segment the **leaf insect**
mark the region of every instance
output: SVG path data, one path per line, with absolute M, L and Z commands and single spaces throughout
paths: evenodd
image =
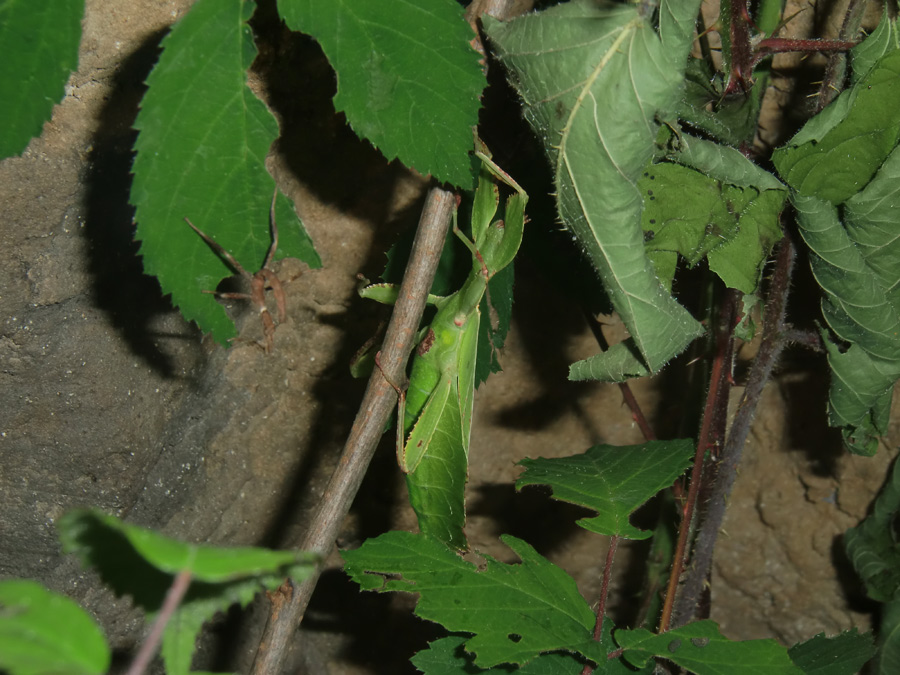
M 527 196 L 523 189 L 492 160 L 486 146 L 476 139 L 476 155 L 482 163 L 472 209 L 472 240 L 458 228 L 456 212 L 452 229 L 472 254 L 472 268 L 460 289 L 447 297 L 428 297 L 438 309 L 430 325 L 424 330 L 415 355 L 405 396 L 400 395 L 397 452 L 398 464 L 406 476 L 410 499 L 422 532 L 436 537 L 448 545 L 460 549 L 468 548 L 462 529 L 465 523 L 464 490 L 467 477 L 468 455 L 474 395 L 477 342 L 481 317 L 479 307 L 490 279 L 512 262 L 521 244 L 524 227 Z M 396 290 L 381 283 L 361 289 L 362 296 L 390 303 L 396 296 Z M 495 220 L 500 199 L 498 180 L 515 190 L 506 202 L 504 218 Z

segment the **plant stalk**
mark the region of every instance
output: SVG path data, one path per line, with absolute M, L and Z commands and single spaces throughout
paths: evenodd
M 333 549 L 340 527 L 360 486 L 388 419 L 397 402 L 397 393 L 391 382 L 405 382 L 407 364 L 446 237 L 457 198 L 454 193 L 434 187 L 427 195 L 409 261 L 380 355 L 381 369 L 374 369 L 339 462 L 320 500 L 309 529 L 300 545 L 301 550 L 318 553 L 323 561 Z M 313 574 L 300 584 L 289 578 L 272 596 L 272 609 L 251 671 L 255 675 L 280 673 L 321 571 L 321 561 Z
M 150 633 L 127 671 L 125 675 L 140 675 L 144 673 L 155 655 L 163 636 L 165 628 L 180 604 L 191 583 L 192 575 L 191 570 L 182 570 L 175 577 L 167 592 L 161 609 L 155 620 Z
M 762 339 L 759 352 L 751 368 L 749 377 L 709 489 L 705 510 L 697 531 L 691 565 L 680 593 L 674 614 L 673 625 L 677 627 L 692 620 L 711 567 L 715 544 L 724 519 L 728 497 L 731 492 L 744 446 L 764 388 L 783 349 L 787 342 L 784 337 L 786 310 L 795 254 L 794 246 L 786 232 L 779 247 L 764 313 Z

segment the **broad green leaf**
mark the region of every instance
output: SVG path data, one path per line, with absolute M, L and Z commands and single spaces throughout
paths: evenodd
M 35 2 L 31 0 L 0 0 L 0 43 L 3 47 L 3 57 L 0 64 L 0 159 L 20 154 L 33 137 L 40 135 L 44 123 L 50 119 L 53 106 L 63 98 L 65 85 L 71 73 L 78 66 L 78 51 L 81 38 L 81 21 L 84 14 L 84 0 L 65 0 L 61 2 Z
M 900 175 L 900 150 L 895 150 L 866 189 L 850 200 L 842 210 L 847 224 L 840 223 L 838 210 L 826 201 L 797 194 L 792 197 L 801 234 L 810 249 L 810 263 L 815 279 L 823 291 L 822 310 L 829 327 L 845 345 L 834 344 L 826 337 L 825 344 L 832 373 L 829 401 L 830 425 L 841 428 L 848 449 L 855 453 L 871 455 L 877 451 L 877 436 L 886 432 L 894 383 L 900 376 L 900 296 L 897 289 L 900 278 L 900 246 L 895 236 L 900 195 L 897 179 Z
M 728 285 L 749 294 L 756 290 L 765 260 L 774 244 L 781 236 L 778 217 L 787 195 L 784 189 L 766 189 L 762 192 L 751 184 L 780 185 L 774 177 L 745 160 L 740 163 L 729 153 L 699 152 L 695 154 L 681 153 L 680 159 L 697 160 L 698 170 L 670 162 L 650 164 L 638 182 L 645 206 L 642 214 L 645 248 L 656 269 L 657 275 L 667 288 L 671 286 L 678 258 L 682 257 L 691 268 L 708 256 L 710 268 Z M 706 150 L 715 144 L 697 145 L 697 150 Z
M 894 51 L 885 56 L 860 80 L 850 89 L 842 93 L 834 103 L 814 118 L 784 147 L 775 152 L 772 159 L 783 179 L 799 193 L 817 197 L 837 205 L 845 201 L 865 187 L 900 139 L 900 51 Z
M 671 485 L 691 463 L 694 453 L 693 441 L 681 439 L 670 441 L 653 441 L 633 446 L 597 445 L 580 455 L 550 459 L 525 459 L 518 463 L 526 468 L 517 481 L 516 488 L 537 484 L 550 485 L 555 499 L 583 506 L 598 512 L 596 517 L 581 519 L 576 524 L 590 531 L 606 535 L 616 535 L 632 539 L 644 539 L 650 536 L 651 532 L 638 529 L 629 523 L 629 515 L 662 489 Z
M 740 641 L 730 641 L 721 634 L 715 622 L 707 620 L 694 623 L 657 635 L 645 629 L 617 630 L 614 634 L 615 639 L 624 650 L 624 658 L 635 667 L 642 667 L 653 657 L 662 657 L 698 675 L 803 675 L 803 671 L 792 663 L 785 648 L 772 639 Z
M 900 465 L 895 462 L 888 481 L 875 501 L 872 513 L 859 525 L 848 530 L 844 537 L 844 544 L 848 555 L 857 573 L 864 583 L 869 597 L 880 602 L 888 602 L 900 599 L 900 546 L 895 539 L 894 526 L 900 507 Z
M 670 19 L 671 9 L 696 14 L 698 3 L 667 3 L 660 11 L 660 24 L 667 26 L 666 47 L 636 6 L 602 3 L 591 0 L 576 0 L 504 23 L 485 19 L 485 27 L 501 61 L 509 69 L 511 80 L 523 99 L 525 116 L 544 144 L 554 172 L 559 213 L 596 268 L 647 369 L 657 371 L 703 331 L 701 326 L 662 288 L 643 249 L 641 227 L 642 197 L 636 183 L 653 154 L 659 125 L 657 117 L 677 109 L 686 56 L 684 23 Z
M 692 58 L 688 60 L 685 76 L 685 87 L 683 99 L 677 110 L 677 118 L 694 128 L 701 130 L 723 143 L 736 147 L 744 143 L 751 143 L 756 132 L 760 105 L 760 87 L 753 87 L 747 96 L 727 97 L 723 95 L 725 85 L 721 73 L 716 73 L 704 59 Z
M 569 371 L 569 380 L 576 381 L 594 380 L 606 382 L 621 382 L 631 378 L 648 376 L 654 374 L 644 365 L 633 339 L 629 339 L 614 345 L 604 352 L 572 364 Z
M 595 617 L 570 576 L 541 556 L 525 542 L 508 535 L 501 538 L 522 561 L 517 564 L 505 564 L 485 555 L 485 564 L 480 567 L 464 560 L 437 540 L 423 535 L 394 531 L 366 541 L 359 549 L 342 552 L 346 572 L 365 590 L 414 592 L 420 595 L 415 613 L 422 618 L 439 623 L 450 631 L 474 634 L 465 641 L 465 650 L 475 654 L 474 664 L 484 669 L 505 663 L 523 664 L 545 652 L 566 651 L 578 653 L 598 663 L 605 662 L 607 650 L 591 638 Z
M 893 675 L 900 671 L 900 600 L 894 600 L 885 604 L 882 608 L 878 639 L 878 646 L 877 675 Z
M 807 675 L 855 675 L 876 653 L 871 633 L 860 634 L 856 628 L 834 637 L 827 637 L 821 633 L 808 640 L 791 647 L 788 652 L 790 659 Z
M 102 632 L 90 616 L 71 599 L 48 590 L 36 582 L 25 580 L 0 580 L 0 669 L 12 675 L 52 675 L 63 673 L 70 675 L 99 675 L 107 672 L 112 658 Z
M 479 98 L 486 83 L 477 54 L 468 43 L 475 37 L 465 20 L 462 6 L 451 0 L 434 0 L 424 3 L 401 0 L 340 0 L 279 0 L 279 9 L 289 28 L 307 33 L 318 41 L 337 75 L 337 92 L 334 99 L 335 109 L 343 111 L 355 132 L 369 141 L 390 160 L 397 158 L 422 174 L 433 174 L 439 181 L 465 187 L 472 186 L 468 153 L 472 144 L 472 127 L 478 123 Z
M 898 36 L 896 19 L 891 19 L 889 11 L 884 11 L 877 27 L 867 38 L 855 46 L 851 51 L 852 65 L 851 80 L 853 84 L 864 77 L 879 60 L 888 53 L 900 49 L 900 36 Z
M 177 573 L 187 571 L 191 573 L 192 583 L 166 628 L 163 639 L 162 652 L 168 675 L 180 675 L 189 671 L 196 638 L 203 623 L 234 604 L 244 607 L 262 590 L 274 590 L 289 576 L 300 582 L 314 571 L 316 557 L 306 553 L 247 548 L 217 548 L 186 544 L 169 539 L 150 530 L 126 524 L 113 517 L 92 510 L 76 510 L 66 514 L 58 523 L 64 552 L 76 554 L 85 567 L 93 567 L 117 595 L 131 595 L 136 605 L 147 611 L 149 622 L 154 619 Z
M 260 270 L 271 243 L 269 211 L 276 185 L 265 169 L 265 158 L 278 133 L 277 121 L 246 85 L 246 71 L 257 54 L 247 21 L 256 3 L 243 0 L 198 0 L 162 41 L 163 54 L 147 81 L 148 87 L 135 126 L 139 130 L 131 195 L 145 272 L 155 275 L 181 313 L 222 344 L 235 335 L 234 325 L 214 296 L 202 291 L 214 291 L 221 280 L 235 273 L 185 222 L 186 217 L 229 252 L 250 275 Z M 275 205 L 280 247 L 275 257 L 294 256 L 316 267 L 321 263 L 288 200 L 280 194 Z

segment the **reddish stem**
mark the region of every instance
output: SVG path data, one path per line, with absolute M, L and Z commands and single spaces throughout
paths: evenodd
M 707 450 L 714 456 L 722 441 L 734 353 L 733 322 L 735 310 L 734 293 L 727 291 L 716 324 L 716 350 L 711 369 L 710 383 L 693 465 L 687 499 L 684 506 L 683 515 L 665 599 L 660 620 L 659 633 L 668 630 L 681 576 L 688 562 L 690 537 L 701 488 Z
M 614 535 L 610 537 L 608 551 L 603 573 L 600 596 L 598 603 L 597 616 L 593 636 L 595 641 L 601 642 L 606 603 L 608 598 L 609 587 L 611 576 L 611 572 L 614 558 L 620 538 L 619 536 Z M 594 671 L 594 667 L 589 663 L 584 666 L 581 675 L 591 675 Z

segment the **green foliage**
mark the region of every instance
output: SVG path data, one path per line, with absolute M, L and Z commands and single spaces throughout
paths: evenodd
M 659 124 L 655 119 L 678 107 L 686 54 L 691 41 L 691 31 L 684 29 L 684 18 L 695 16 L 700 2 L 662 4 L 659 37 L 635 6 L 598 3 L 591 0 L 577 0 L 505 23 L 486 20 L 485 27 L 501 61 L 511 72 L 512 82 L 523 98 L 525 116 L 543 142 L 553 168 L 560 215 L 580 243 L 600 275 L 615 308 L 627 326 L 645 371 L 656 371 L 703 331 L 699 324 L 661 287 L 642 245 L 641 219 L 642 199 L 636 183 L 653 154 Z M 607 367 L 603 361 L 618 361 L 629 346 L 623 343 L 596 358 L 595 367 L 611 375 L 621 369 Z M 679 13 L 676 19 L 671 13 L 675 7 Z
M 76 510 L 66 514 L 58 524 L 64 552 L 76 554 L 85 566 L 95 568 L 105 583 L 119 595 L 130 595 L 151 621 L 159 611 L 176 573 L 189 572 L 193 582 L 166 627 L 163 639 L 162 654 L 168 675 L 178 675 L 189 672 L 196 639 L 204 622 L 235 604 L 245 607 L 260 590 L 275 590 L 287 576 L 300 581 L 313 572 L 316 557 L 300 552 L 280 552 L 249 548 L 234 549 L 206 547 L 181 543 L 149 530 L 126 524 L 116 518 L 91 510 Z
M 707 619 L 656 635 L 645 629 L 619 630 L 614 633 L 614 639 L 625 649 L 624 658 L 635 667 L 642 667 L 653 657 L 661 657 L 669 660 L 697 675 L 783 675 L 803 675 L 803 671 L 792 662 L 785 648 L 772 639 L 740 641 L 731 641 L 721 635 L 716 624 Z
M 476 126 L 480 95 L 485 83 L 476 52 L 468 45 L 474 34 L 463 19 L 463 8 L 452 0 L 414 4 L 405 0 L 344 0 L 340 2 L 315 2 L 311 0 L 280 0 L 279 8 L 289 27 L 315 37 L 338 75 L 338 90 L 334 100 L 335 108 L 346 113 L 348 121 L 358 135 L 371 141 L 389 160 L 396 158 L 424 174 L 433 174 L 439 181 L 467 187 L 471 185 L 467 153 L 471 146 L 471 127 Z
M 594 446 L 581 455 L 551 459 L 524 459 L 520 463 L 526 469 L 516 482 L 517 489 L 530 485 L 541 484 L 551 486 L 555 499 L 587 507 L 598 512 L 596 517 L 578 520 L 578 525 L 597 534 L 615 535 L 633 539 L 644 539 L 651 536 L 650 532 L 638 529 L 629 523 L 629 516 L 660 490 L 669 486 L 690 466 L 694 453 L 694 444 L 689 440 L 649 442 L 635 446 Z
M 526 543 L 507 534 L 501 538 L 522 561 L 518 564 L 504 564 L 486 555 L 483 569 L 463 559 L 440 542 L 427 536 L 395 531 L 367 541 L 357 550 L 343 552 L 346 572 L 365 590 L 416 592 L 420 596 L 415 612 L 419 617 L 439 623 L 449 630 L 475 634 L 465 642 L 466 650 L 475 654 L 475 665 L 486 668 L 505 663 L 523 664 L 544 652 L 563 650 L 578 653 L 596 662 L 604 662 L 608 650 L 592 639 L 594 616 L 571 577 L 545 559 Z
M 229 252 L 249 274 L 259 270 L 271 243 L 269 209 L 276 186 L 265 168 L 265 158 L 279 131 L 274 117 L 246 86 L 246 71 L 257 54 L 247 22 L 255 4 L 245 0 L 198 0 L 163 41 L 161 58 L 146 82 L 148 86 L 135 126 L 139 130 L 131 196 L 145 270 L 156 277 L 186 319 L 193 321 L 222 344 L 235 335 L 234 325 L 214 296 L 202 291 L 214 291 L 221 280 L 235 273 L 185 222 L 186 217 Z M 287 199 L 279 194 L 275 211 L 279 237 L 277 257 L 294 256 L 316 267 L 320 263 L 308 237 Z
M 32 138 L 40 134 L 43 125 L 50 117 L 53 106 L 62 99 L 65 84 L 78 62 L 78 51 L 81 38 L 81 21 L 84 14 L 84 0 L 65 0 L 61 2 L 34 2 L 30 0 L 0 0 L 0 43 L 3 47 L 3 58 L 0 64 L 0 159 L 20 154 Z
M 807 675 L 855 675 L 874 655 L 876 650 L 873 644 L 871 633 L 859 634 L 856 628 L 831 638 L 821 633 L 806 641 L 793 646 L 788 653 L 792 661 Z
M 101 631 L 88 614 L 67 597 L 48 591 L 36 582 L 21 580 L 0 581 L 0 669 L 12 675 L 51 675 L 61 673 L 72 675 L 98 675 L 107 672 L 112 656 Z

